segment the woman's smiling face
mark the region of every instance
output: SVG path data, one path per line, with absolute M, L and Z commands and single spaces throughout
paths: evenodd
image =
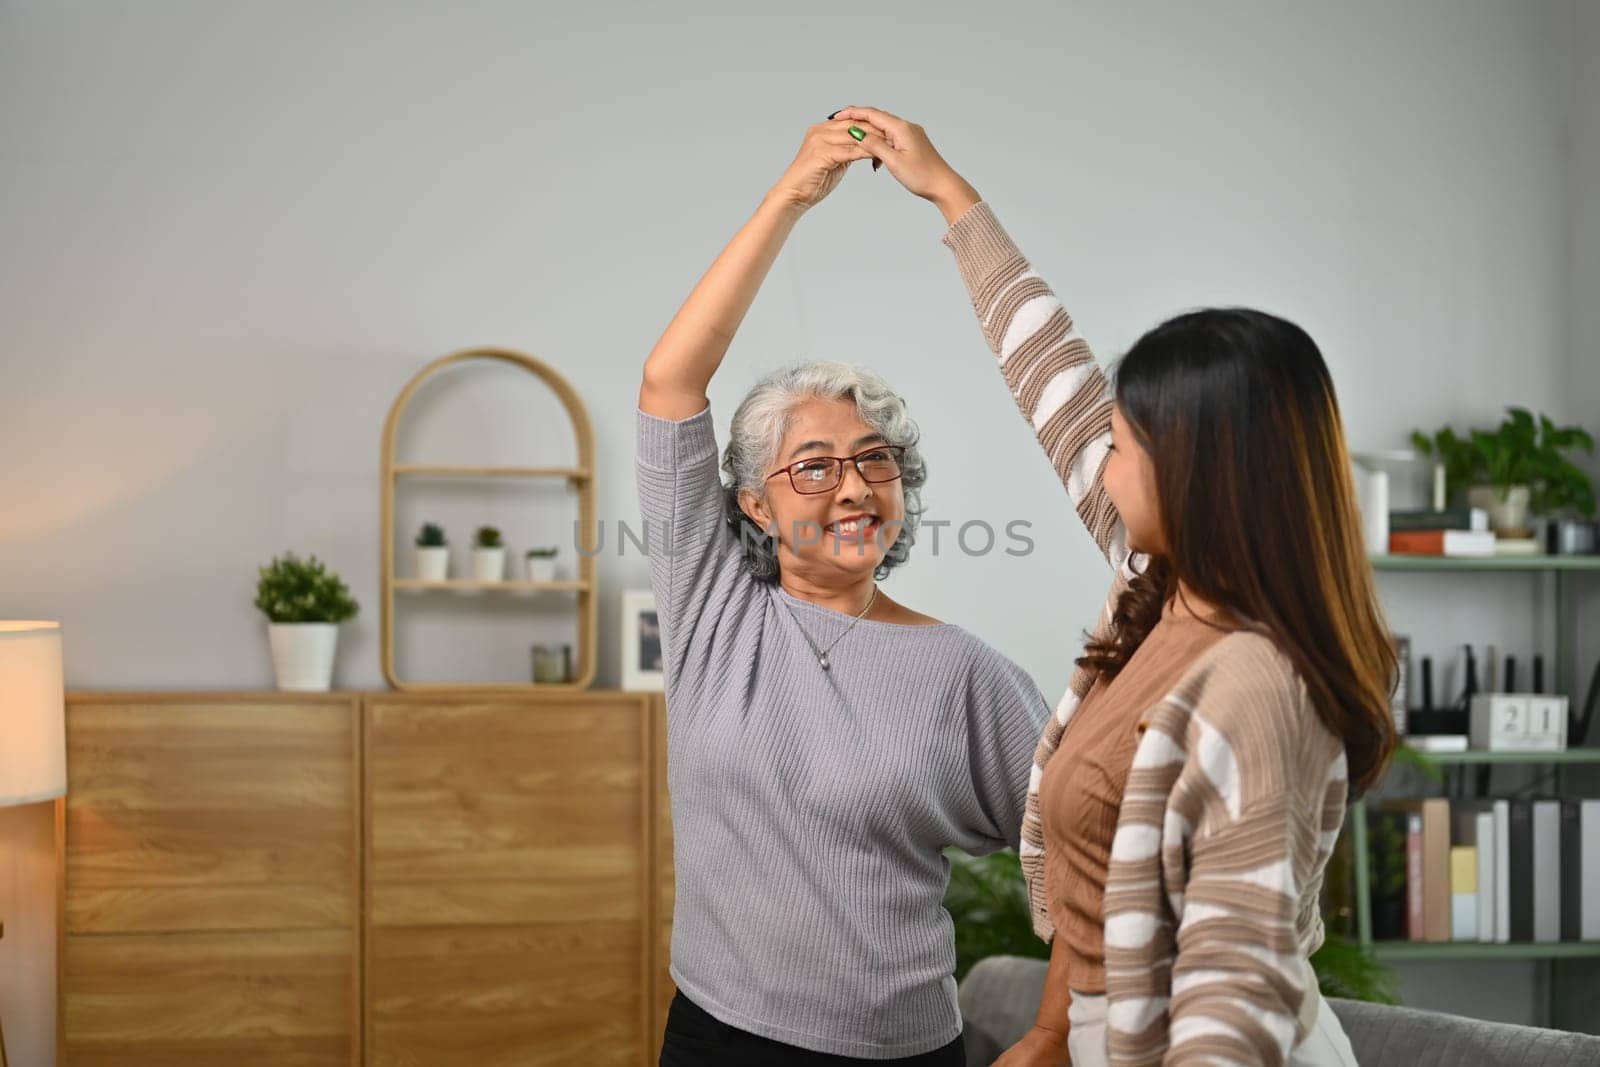
M 792 481 L 787 469 L 810 458 L 852 456 L 888 443 L 879 432 L 863 420 L 853 400 L 812 398 L 798 402 L 790 411 L 787 427 L 763 495 L 746 490 L 739 496 L 742 509 L 765 530 L 776 527 L 780 570 L 800 570 L 812 579 L 830 583 L 852 583 L 873 574 L 900 533 L 905 517 L 904 491 L 900 480 L 867 482 L 854 463 L 845 462 L 837 486 L 825 492 L 802 493 L 794 485 L 820 472 L 802 466 Z

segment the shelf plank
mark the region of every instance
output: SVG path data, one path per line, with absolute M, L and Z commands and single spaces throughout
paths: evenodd
M 1481 558 L 1397 555 L 1369 556 L 1370 564 L 1378 571 L 1459 571 L 1526 572 L 1600 571 L 1600 556 L 1512 556 Z
M 1559 752 L 1508 752 L 1473 750 L 1462 752 L 1430 752 L 1418 750 L 1419 754 L 1438 765 L 1489 765 L 1600 764 L 1600 748 L 1582 747 Z
M 1460 942 L 1375 942 L 1372 947 L 1376 958 L 1385 962 L 1472 960 L 1526 960 L 1600 957 L 1600 942 L 1500 943 Z
M 581 580 L 563 580 L 542 582 L 524 581 L 481 581 L 466 579 L 452 579 L 437 581 L 408 578 L 397 578 L 393 580 L 394 590 L 409 592 L 449 591 L 461 593 L 483 591 L 494 591 L 524 593 L 547 591 L 587 591 L 591 583 Z
M 473 466 L 430 464 L 396 464 L 392 469 L 396 477 L 404 476 L 444 478 L 564 478 L 575 481 L 587 481 L 593 474 L 588 468 L 574 467 Z

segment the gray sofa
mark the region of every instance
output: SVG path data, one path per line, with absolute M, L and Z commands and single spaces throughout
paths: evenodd
M 1330 998 L 1362 1067 L 1600 1067 L 1600 1037 L 1480 1021 L 1435 1013 Z M 959 998 L 965 1025 L 965 1043 L 968 1067 L 986 1067 L 1030 1028 L 1037 1010 L 1046 968 L 1043 961 L 1013 957 L 994 957 L 978 962 L 961 983 Z

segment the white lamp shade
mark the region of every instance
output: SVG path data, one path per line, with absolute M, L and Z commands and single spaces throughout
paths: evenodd
M 52 799 L 66 794 L 66 769 L 63 660 L 59 622 L 0 621 L 0 806 L 25 804 Z

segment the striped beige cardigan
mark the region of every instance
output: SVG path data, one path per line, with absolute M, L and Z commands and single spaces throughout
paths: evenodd
M 1342 823 L 1348 790 L 1343 746 L 1316 716 L 1297 672 L 1267 636 L 1243 630 L 1221 639 L 1145 714 L 1113 841 L 1104 902 L 1109 1054 L 1112 1064 L 1282 1063 L 1314 1023 L 1318 1002 L 1308 957 L 1323 941 L 1319 902 L 1323 871 Z M 1126 532 L 1100 481 L 1110 442 L 1111 395 L 1107 379 L 1061 304 L 1018 251 L 985 203 L 959 218 L 943 240 L 954 252 L 986 337 L 1014 397 L 1115 575 L 1096 633 L 1108 632 L 1111 608 L 1145 560 L 1129 551 Z M 1054 935 L 1046 908 L 1038 782 L 1093 679 L 1079 667 L 1046 727 L 1034 757 L 1020 847 L 1035 931 L 1047 941 Z

